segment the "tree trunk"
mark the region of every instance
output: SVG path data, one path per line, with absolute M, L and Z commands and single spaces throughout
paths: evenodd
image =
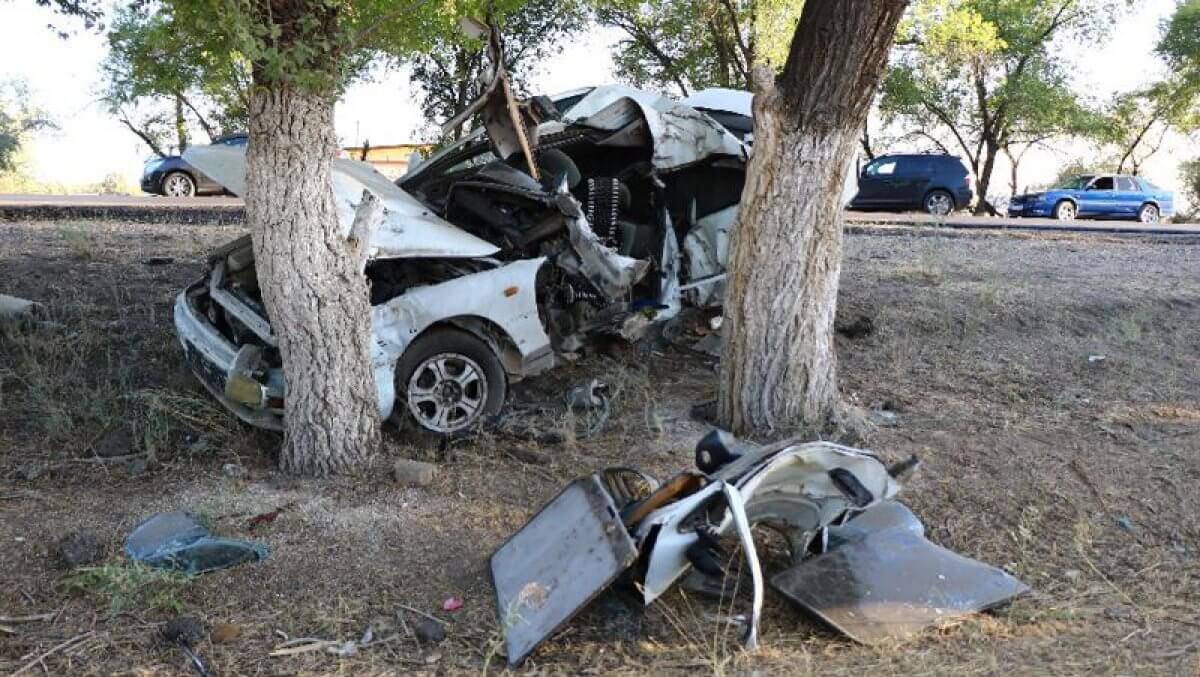
M 351 471 L 364 466 L 380 442 L 380 425 L 369 350 L 371 338 L 368 288 L 359 246 L 340 232 L 333 199 L 329 168 L 337 147 L 333 123 L 333 97 L 293 88 L 283 83 L 256 87 L 251 96 L 246 205 L 263 299 L 279 344 L 287 384 L 285 398 L 286 435 L 280 458 L 281 469 L 291 473 L 318 476 Z
M 987 198 L 987 194 L 994 171 L 998 145 L 989 141 L 986 145 L 983 166 L 977 175 L 978 191 L 978 199 L 974 211 L 975 215 L 995 215 L 996 211 Z
M 755 149 L 749 164 L 730 252 L 717 412 L 720 424 L 739 434 L 804 426 L 821 429 L 837 419 L 839 411 L 833 331 L 842 254 L 842 212 L 840 202 L 843 181 L 880 77 L 906 0 L 850 0 L 805 3 L 785 68 L 776 84 L 766 68 L 754 69 Z
M 178 154 L 181 155 L 185 152 L 188 146 L 187 125 L 183 110 L 183 102 L 180 96 L 176 96 L 174 109 L 175 117 L 175 128 L 178 144 Z

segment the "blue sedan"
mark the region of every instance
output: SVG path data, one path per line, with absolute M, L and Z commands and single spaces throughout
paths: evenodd
M 1014 196 L 1009 205 L 1007 214 L 1011 217 L 1049 217 L 1061 220 L 1071 220 L 1077 217 L 1122 218 L 1134 218 L 1144 223 L 1156 223 L 1175 214 L 1173 192 L 1159 188 L 1140 177 L 1123 175 L 1083 175 L 1074 178 L 1065 185 L 1042 192 Z

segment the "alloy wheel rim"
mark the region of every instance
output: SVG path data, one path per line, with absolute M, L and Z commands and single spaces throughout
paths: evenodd
M 950 213 L 949 198 L 942 194 L 937 194 L 929 198 L 928 211 L 932 214 L 939 216 L 944 216 Z
M 181 175 L 173 175 L 168 178 L 165 192 L 170 196 L 175 197 L 182 197 L 191 195 L 191 185 L 187 178 Z
M 1155 223 L 1159 221 L 1159 215 L 1156 209 L 1152 208 L 1146 208 L 1142 210 L 1141 221 L 1145 223 Z
M 488 392 L 487 378 L 479 364 L 467 356 L 457 353 L 442 353 L 426 359 L 414 370 L 407 385 L 407 402 L 410 412 L 423 427 L 438 433 L 452 433 L 463 429 L 473 424 L 482 416 Z

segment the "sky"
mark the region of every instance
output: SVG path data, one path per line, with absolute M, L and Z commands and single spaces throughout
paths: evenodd
M 151 153 L 145 145 L 97 104 L 98 67 L 106 52 L 102 36 L 81 31 L 66 41 L 47 28 L 48 22 L 64 23 L 49 11 L 27 0 L 0 0 L 0 79 L 19 78 L 29 83 L 36 102 L 58 122 L 60 130 L 36 134 L 29 145 L 30 171 L 38 180 L 75 184 L 93 183 L 114 172 L 134 182 Z M 1137 0 L 1131 13 L 1122 19 L 1107 42 L 1099 47 L 1063 45 L 1064 55 L 1074 66 L 1077 88 L 1102 100 L 1146 82 L 1164 68 L 1152 54 L 1160 22 L 1172 12 L 1175 0 Z M 434 131 L 417 109 L 415 91 L 403 71 L 375 72 L 371 78 L 350 87 L 336 108 L 335 123 L 342 145 L 357 145 L 366 138 L 373 145 L 429 140 Z M 567 46 L 561 55 L 537 71 L 531 80 L 532 90 L 548 94 L 584 86 L 616 82 L 609 48 L 620 36 L 612 30 L 594 30 Z M 1022 165 L 1021 184 L 1034 187 L 1055 177 L 1059 165 L 1086 151 L 1082 146 L 1065 144 L 1059 152 L 1033 151 Z M 1169 140 L 1162 155 L 1149 162 L 1143 173 L 1166 188 L 1178 188 L 1177 164 L 1197 151 L 1178 138 Z M 992 182 L 1007 185 L 1008 168 L 1001 163 Z

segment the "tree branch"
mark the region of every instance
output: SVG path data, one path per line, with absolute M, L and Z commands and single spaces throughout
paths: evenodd
M 118 117 L 120 122 L 124 124 L 127 128 L 145 142 L 153 152 L 161 158 L 166 156 L 158 143 L 148 134 L 136 126 L 123 114 Z

